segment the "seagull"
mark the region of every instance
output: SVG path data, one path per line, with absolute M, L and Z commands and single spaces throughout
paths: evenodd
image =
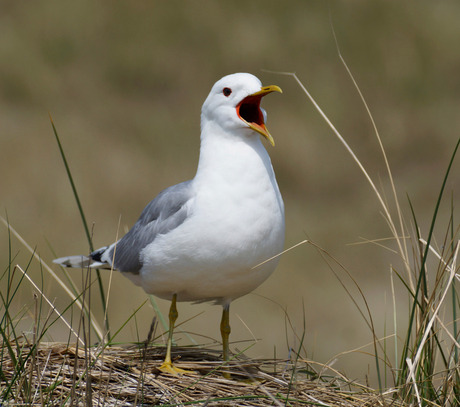
M 176 302 L 212 302 L 224 306 L 220 327 L 222 339 L 224 363 L 229 360 L 229 337 L 230 333 L 229 308 L 232 301 L 251 292 L 269 277 L 276 267 L 284 245 L 285 227 L 284 206 L 269 155 L 262 142 L 260 135 L 274 147 L 274 140 L 265 126 L 267 114 L 260 106 L 262 97 L 273 92 L 282 92 L 277 85 L 263 86 L 258 78 L 248 73 L 235 73 L 224 77 L 215 83 L 201 109 L 201 142 L 198 166 L 194 178 L 165 189 L 145 207 L 136 223 L 121 239 L 86 256 L 72 256 L 55 259 L 54 263 L 67 267 L 108 269 L 117 270 L 148 293 L 171 301 L 169 316 L 169 329 L 166 356 L 159 370 L 174 374 L 186 372 L 172 364 L 171 351 L 174 326 L 178 316 Z

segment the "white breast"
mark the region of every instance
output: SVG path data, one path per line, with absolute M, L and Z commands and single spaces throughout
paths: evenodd
M 167 234 L 158 237 L 140 253 L 144 265 L 138 277 L 132 276 L 135 283 L 142 286 L 146 292 L 168 299 L 176 292 L 179 301 L 190 301 L 213 300 L 226 303 L 253 290 L 267 278 L 276 267 L 278 260 L 273 260 L 259 267 L 254 267 L 281 252 L 284 244 L 284 207 L 268 154 L 258 137 L 247 141 L 229 140 L 202 140 L 199 168 L 193 182 L 195 197 L 190 203 L 190 216 L 182 225 Z

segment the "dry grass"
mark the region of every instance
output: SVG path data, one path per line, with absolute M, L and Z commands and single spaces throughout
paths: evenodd
M 291 237 L 308 225 L 308 233 L 338 259 L 353 263 L 354 276 L 331 258 L 360 291 L 356 297 L 345 282 L 343 286 L 366 323 L 368 331 L 359 330 L 351 313 L 344 319 L 335 309 L 341 302 L 311 256 L 283 267 L 291 273 L 270 280 L 274 288 L 267 296 L 291 308 L 304 295 L 315 305 L 315 324 L 304 347 L 312 354 L 311 336 L 320 338 L 322 348 L 335 355 L 329 338 L 338 338 L 343 349 L 355 348 L 341 332 L 356 332 L 355 339 L 374 340 L 375 375 L 384 394 L 352 382 L 327 367 L 304 360 L 249 360 L 240 356 L 227 366 L 235 380 L 223 379 L 220 352 L 196 347 L 175 349 L 179 365 L 196 373 L 175 378 L 157 371 L 165 350 L 156 346 L 86 347 L 79 330 L 80 346 L 44 342 L 48 328 L 65 316 L 52 299 L 65 297 L 59 284 L 57 294 L 49 290 L 52 271 L 37 257 L 36 244 L 29 246 L 39 264 L 23 262 L 11 241 L 12 230 L 8 226 L 2 257 L 0 331 L 0 405 L 309 405 L 372 406 L 403 405 L 399 399 L 418 406 L 458 406 L 460 397 L 458 261 L 458 209 L 454 210 L 457 167 L 450 169 L 460 143 L 451 154 L 453 139 L 457 139 L 458 77 L 451 68 L 458 65 L 457 32 L 452 28 L 458 5 L 406 7 L 386 2 L 334 5 L 331 12 L 321 3 L 294 1 L 279 12 L 279 6 L 252 5 L 204 8 L 197 2 L 179 11 L 175 4 L 152 9 L 121 5 L 95 10 L 92 4 L 79 3 L 74 9 L 54 5 L 25 7 L 11 4 L 4 14 L 6 34 L 2 38 L 3 74 L 2 98 L 6 159 L 2 161 L 5 174 L 13 174 L 12 182 L 4 180 L 2 205 L 8 209 L 15 224 L 33 242 L 41 241 L 43 229 L 57 252 L 67 253 L 65 242 L 74 250 L 77 238 L 74 226 L 56 220 L 69 218 L 69 205 L 60 186 L 63 178 L 49 154 L 55 146 L 45 140 L 49 125 L 43 126 L 43 100 L 65 131 L 67 148 L 74 157 L 85 157 L 77 171 L 79 190 L 90 191 L 83 202 L 92 219 L 118 219 L 120 207 L 137 215 L 145 200 L 145 172 L 156 174 L 148 188 L 156 190 L 179 180 L 195 166 L 189 163 L 193 143 L 190 123 L 198 124 L 196 95 L 209 85 L 209 79 L 242 69 L 257 73 L 261 66 L 295 70 L 314 84 L 311 91 L 324 100 L 334 122 L 321 114 L 358 165 L 374 193 L 384 220 L 382 228 L 361 184 L 343 160 L 343 152 L 323 137 L 324 131 L 303 109 L 304 96 L 294 85 L 306 90 L 302 83 L 277 82 L 285 89 L 285 102 L 273 110 L 272 132 L 283 136 L 273 157 L 290 211 Z M 339 247 L 357 235 L 382 236 L 387 252 L 397 254 L 376 258 L 371 249 L 359 255 Z M 334 52 L 327 22 L 331 16 L 349 59 L 377 117 L 379 132 L 364 97 L 337 47 Z M 65 310 L 80 312 L 84 327 L 95 319 L 80 290 L 67 290 L 72 302 Z M 24 305 L 22 281 L 41 271 L 34 286 L 35 308 Z M 391 278 L 392 310 L 378 302 L 377 297 L 384 294 Z M 34 318 L 33 339 L 23 336 L 22 319 Z M 365 119 L 349 87 L 350 78 L 369 116 Z M 113 238 L 111 229 L 98 223 L 99 239 Z M 171 26 L 180 26 L 184 39 L 171 35 Z M 120 313 L 112 300 L 111 321 Z M 266 314 L 262 322 L 278 330 Z M 377 143 L 370 142 L 370 129 L 374 129 Z M 353 364 L 361 374 L 365 367 L 354 360 Z M 452 180 L 451 204 L 445 202 Z M 349 76 L 335 61 L 337 53 Z M 402 192 L 411 198 L 408 203 L 398 197 Z M 434 211 L 431 207 L 443 180 Z M 382 240 L 370 239 L 365 242 L 381 245 Z M 125 319 L 112 323 L 116 327 L 126 324 Z M 183 63 L 170 63 L 179 54 Z M 321 333 L 322 320 L 330 330 Z M 232 58 L 220 54 L 233 49 Z M 64 321 L 71 332 L 75 323 Z M 100 151 L 107 151 L 102 166 Z M 391 171 L 385 149 L 391 154 Z M 443 168 L 451 155 L 449 169 Z M 45 301 L 53 312 L 46 313 Z M 167 162 L 175 163 L 168 171 Z
M 15 379 L 14 397 L 8 401 L 12 404 L 41 405 L 53 406 L 62 405 L 102 405 L 106 406 L 155 405 L 225 405 L 251 406 L 274 405 L 357 406 L 398 406 L 403 405 L 391 399 L 391 394 L 383 395 L 357 384 L 353 384 L 339 378 L 330 379 L 320 378 L 307 361 L 269 360 L 251 360 L 236 358 L 227 365 L 234 379 L 228 380 L 222 377 L 219 352 L 211 349 L 185 348 L 176 348 L 174 354 L 180 367 L 191 371 L 190 375 L 174 376 L 163 374 L 157 369 L 164 356 L 164 348 L 155 346 L 121 346 L 81 348 L 61 343 L 42 343 L 35 351 L 30 343 L 23 342 L 14 350 L 17 355 L 31 355 L 20 372 L 25 377 Z M 6 381 L 11 382 L 17 371 L 11 360 L 3 360 L 3 373 Z

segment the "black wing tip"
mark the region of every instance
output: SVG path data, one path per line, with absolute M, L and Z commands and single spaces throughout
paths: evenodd
M 106 246 L 107 247 L 103 247 L 91 253 L 90 256 L 91 259 L 96 262 L 100 262 L 105 263 L 104 259 L 103 261 L 102 259 L 102 255 L 104 254 L 108 247 Z

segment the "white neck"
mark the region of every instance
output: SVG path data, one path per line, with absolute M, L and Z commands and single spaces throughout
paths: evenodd
M 256 133 L 249 129 L 247 135 L 242 134 L 238 135 L 226 133 L 221 127 L 210 121 L 202 127 L 202 136 L 199 162 L 197 172 L 195 178 L 195 182 L 199 185 L 202 177 L 206 178 L 208 184 L 212 179 L 216 182 L 233 183 L 239 184 L 256 180 L 256 184 L 262 182 L 270 180 L 276 184 L 275 177 L 269 156 L 260 139 Z

